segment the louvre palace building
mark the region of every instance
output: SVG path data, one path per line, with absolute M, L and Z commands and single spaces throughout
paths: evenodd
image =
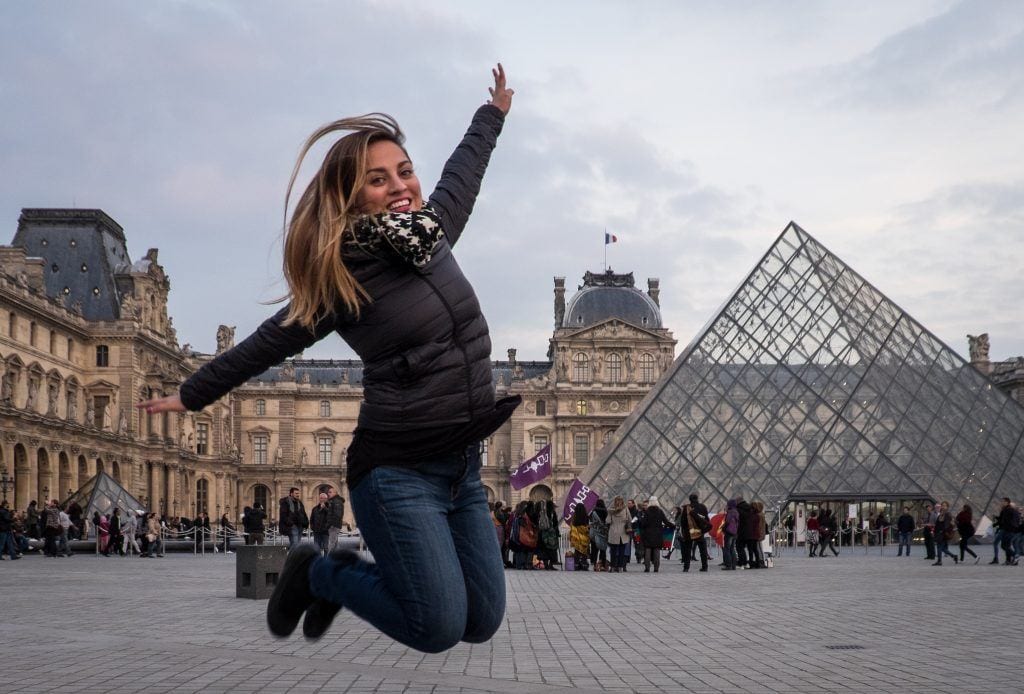
M 170 516 L 227 513 L 235 520 L 244 506 L 260 502 L 276 517 L 278 500 L 294 485 L 310 508 L 320 488 L 328 484 L 344 489 L 346 452 L 356 423 L 361 396 L 362 366 L 358 360 L 291 359 L 270 369 L 199 413 L 149 415 L 131 406 L 140 399 L 171 393 L 194 371 L 213 356 L 180 344 L 166 307 L 170 283 L 154 248 L 136 261 L 129 256 L 124 230 L 103 211 L 79 209 L 24 209 L 11 245 L 0 247 L 0 356 L 4 363 L 0 417 L 0 469 L 13 480 L 6 498 L 22 511 L 32 499 L 66 498 L 98 472 L 106 472 L 149 508 Z M 646 292 L 636 288 L 632 274 L 586 273 L 579 288 L 566 297 L 565 278 L 554 279 L 554 327 L 546 361 L 519 361 L 514 348 L 492 366 L 497 395 L 520 394 L 524 402 L 509 421 L 484 444 L 482 477 L 490 499 L 552 498 L 562 494 L 674 360 L 675 339 L 661 322 L 658 279 L 649 279 Z M 555 475 L 527 489 L 513 492 L 507 479 L 517 464 L 551 443 Z M 233 330 L 222 325 L 216 336 L 216 354 L 233 346 Z
M 490 499 L 561 498 L 576 476 L 607 494 L 659 495 L 674 503 L 696 489 L 713 505 L 738 492 L 763 499 L 771 509 L 791 501 L 856 500 L 887 504 L 899 499 L 961 498 L 965 489 L 989 500 L 1005 486 L 1024 492 L 1024 359 L 990 364 L 984 335 L 974 339 L 970 364 L 941 344 L 793 224 L 718 315 L 676 359 L 676 340 L 662 322 L 658 279 L 639 290 L 632 274 L 587 272 L 568 296 L 565 278 L 554 278 L 553 328 L 545 361 L 518 361 L 515 347 L 492 366 L 497 396 L 521 394 L 524 405 L 484 444 L 482 478 Z M 144 505 L 167 516 L 222 515 L 238 518 L 243 506 L 262 503 L 274 519 L 278 499 L 297 486 L 308 509 L 324 484 L 345 489 L 345 458 L 361 402 L 362 365 L 356 360 L 291 359 L 265 372 L 199 413 L 148 415 L 131 406 L 139 399 L 173 393 L 189 374 L 235 342 L 232 328 L 220 326 L 213 355 L 180 344 L 166 307 L 170 283 L 155 249 L 132 261 L 123 229 L 100 209 L 24 209 L 11 245 L 0 247 L 0 462 L 6 499 L 22 511 L 32 499 L 66 498 L 100 471 L 111 476 Z M 509 488 L 510 470 L 550 443 L 554 475 L 520 492 Z M 946 461 L 953 449 L 963 460 Z

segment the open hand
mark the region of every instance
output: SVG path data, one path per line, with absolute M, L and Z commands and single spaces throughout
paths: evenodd
M 179 395 L 176 393 L 171 395 L 139 402 L 134 406 L 139 409 L 143 409 L 150 414 L 165 412 L 182 412 L 187 411 L 181 400 Z
M 514 90 L 506 86 L 506 77 L 503 67 L 499 61 L 496 68 L 491 70 L 494 78 L 494 87 L 488 89 L 491 96 L 490 103 L 500 109 L 503 113 L 507 115 L 511 107 L 512 98 L 514 94 Z

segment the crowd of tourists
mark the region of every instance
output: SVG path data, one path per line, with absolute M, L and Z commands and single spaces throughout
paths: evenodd
M 647 572 L 660 570 L 662 558 L 668 558 L 678 548 L 684 572 L 689 572 L 691 564 L 699 559 L 701 573 L 709 570 L 708 536 L 714 530 L 708 510 L 695 492 L 686 501 L 666 512 L 656 495 L 641 501 L 615 496 L 610 507 L 600 498 L 589 514 L 583 504 L 576 504 L 568 521 L 568 539 L 571 550 L 564 558 L 559 556 L 561 534 L 559 517 L 552 501 L 521 501 L 513 508 L 500 501 L 492 503 L 491 515 L 506 567 L 517 570 L 551 570 L 564 561 L 565 570 L 620 573 L 627 571 L 631 558 Z M 729 501 L 719 529 L 723 560 L 720 567 L 725 570 L 766 568 L 767 564 L 762 548 L 767 532 L 763 503 L 738 497 Z

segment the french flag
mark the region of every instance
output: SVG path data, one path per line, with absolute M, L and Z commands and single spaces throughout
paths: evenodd
M 610 234 L 606 232 L 605 235 L 605 245 L 617 242 L 617 236 Z

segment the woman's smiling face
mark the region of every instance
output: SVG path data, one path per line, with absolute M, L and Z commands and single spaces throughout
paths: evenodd
M 389 140 L 378 140 L 367 147 L 367 167 L 365 184 L 356 196 L 356 207 L 361 214 L 376 214 L 386 212 L 411 212 L 420 210 L 423 204 L 420 184 L 407 153 L 397 144 Z

